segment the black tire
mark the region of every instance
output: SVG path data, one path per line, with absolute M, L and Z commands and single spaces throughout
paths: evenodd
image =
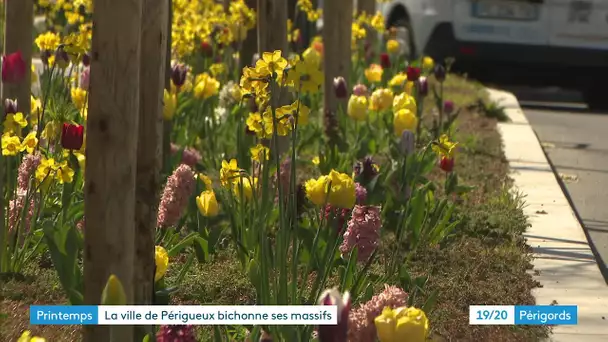
M 397 35 L 398 40 L 406 40 L 407 51 L 401 51 L 405 56 L 406 54 L 408 59 L 412 59 L 413 57 L 417 56 L 417 53 L 415 47 L 413 35 L 413 31 L 408 19 L 404 18 L 401 18 L 394 21 L 390 26 L 396 28 L 398 31 Z M 405 33 L 401 33 L 401 37 L 399 36 L 400 32 L 399 29 L 405 30 Z
M 608 111 L 608 89 L 598 84 L 589 87 L 583 92 L 583 97 L 588 106 L 590 110 L 595 111 Z

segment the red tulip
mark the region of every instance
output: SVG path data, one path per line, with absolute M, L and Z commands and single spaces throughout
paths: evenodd
M 407 72 L 407 80 L 410 81 L 415 81 L 419 79 L 420 75 L 420 68 L 409 66 L 408 65 Z
M 62 147 L 65 149 L 74 150 L 78 150 L 82 147 L 84 138 L 84 126 L 76 124 L 63 123 L 63 126 L 61 140 Z
M 207 41 L 205 41 L 205 40 L 201 42 L 201 47 L 202 51 L 205 56 L 211 56 L 213 52 L 213 48 L 211 44 Z
M 450 158 L 443 156 L 445 157 L 441 157 L 439 165 L 440 169 L 441 169 L 446 172 L 452 172 L 455 162 L 454 163 L 454 158 Z
M 18 51 L 11 54 L 7 55 L 2 58 L 2 81 L 5 83 L 18 83 L 24 80 L 27 69 L 26 63 L 25 62 L 20 51 Z
M 386 53 L 382 53 L 380 56 L 380 63 L 383 68 L 390 68 L 391 64 L 390 58 L 388 54 Z

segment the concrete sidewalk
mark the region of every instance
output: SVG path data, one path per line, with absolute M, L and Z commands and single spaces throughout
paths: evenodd
M 526 205 L 524 212 L 527 216 L 531 226 L 525 235 L 528 244 L 532 247 L 534 255 L 532 276 L 543 286 L 532 291 L 538 305 L 558 304 L 563 305 L 578 305 L 578 326 L 557 326 L 552 329 L 551 341 L 578 342 L 608 341 L 608 287 L 601 273 L 584 232 L 559 184 L 536 135 L 525 116 L 513 94 L 488 88 L 489 98 L 503 107 L 511 122 L 498 124 L 498 129 L 502 136 L 505 156 L 509 162 L 516 190 L 524 194 Z

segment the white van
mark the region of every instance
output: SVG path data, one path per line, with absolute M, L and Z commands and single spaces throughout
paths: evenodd
M 395 0 L 377 5 L 386 19 L 386 26 L 397 28 L 398 37 L 414 56 L 428 55 L 439 61 L 454 56 L 457 66 L 469 66 L 465 69 L 477 70 L 486 75 L 493 71 L 510 70 L 501 74 L 509 82 L 530 85 L 553 85 L 578 89 L 582 91 L 590 107 L 608 107 L 608 0 Z

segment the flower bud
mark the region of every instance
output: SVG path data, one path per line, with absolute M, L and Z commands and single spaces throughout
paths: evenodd
M 415 148 L 415 143 L 414 134 L 412 131 L 408 130 L 404 130 L 401 135 L 400 146 L 401 151 L 404 155 L 408 156 L 412 154 L 414 152 Z
M 426 77 L 420 77 L 416 83 L 417 91 L 419 95 L 423 97 L 428 95 L 428 82 Z
M 454 105 L 453 101 L 447 100 L 444 103 L 444 107 L 443 109 L 444 113 L 449 115 L 450 114 L 454 111 Z
M 335 94 L 335 96 L 339 99 L 343 99 L 347 97 L 347 87 L 346 82 L 344 78 L 340 76 L 341 77 L 338 77 L 334 78 L 333 83 Z
M 173 66 L 172 65 L 171 75 L 171 79 L 173 83 L 176 87 L 180 87 L 183 86 L 186 80 L 187 72 L 187 68 L 184 64 L 178 63 Z
M 353 94 L 357 96 L 366 96 L 368 95 L 368 91 L 367 87 L 363 84 L 358 84 L 353 87 Z
M 420 76 L 420 68 L 416 67 L 408 66 L 407 69 L 407 80 L 410 81 L 414 82 L 418 80 Z
M 383 68 L 390 68 L 391 66 L 390 56 L 386 53 L 382 53 L 380 56 L 380 63 Z
M 437 81 L 441 82 L 445 81 L 446 77 L 446 71 L 444 67 L 441 65 L 439 64 L 435 66 L 434 71 L 435 79 L 436 77 Z
M 440 169 L 446 172 L 452 172 L 455 162 L 454 163 L 454 158 L 451 158 L 444 156 L 442 157 L 441 157 L 439 165 Z
M 318 327 L 318 336 L 320 342 L 341 342 L 346 341 L 347 337 L 348 323 L 348 319 L 351 305 L 350 294 L 347 292 L 340 294 L 338 290 L 335 288 L 326 290 L 322 293 L 318 301 L 318 305 L 336 305 L 338 310 L 337 325 L 323 325 Z
M 85 53 L 82 57 L 82 64 L 86 67 L 88 67 L 90 64 L 90 57 L 89 53 Z
M 114 274 L 110 275 L 110 276 L 102 293 L 101 302 L 102 305 L 126 305 L 126 295 L 122 284 L 118 278 Z
M 20 51 L 18 51 L 2 57 L 2 65 L 1 69 L 2 77 L 2 82 L 15 84 L 21 82 L 25 77 L 27 67 Z
M 201 43 L 201 48 L 204 56 L 208 57 L 212 55 L 213 51 L 212 45 L 207 41 L 205 40 L 204 39 Z
M 12 114 L 16 114 L 18 111 L 18 103 L 17 99 L 10 99 L 6 98 L 4 102 L 4 109 L 5 115 Z

